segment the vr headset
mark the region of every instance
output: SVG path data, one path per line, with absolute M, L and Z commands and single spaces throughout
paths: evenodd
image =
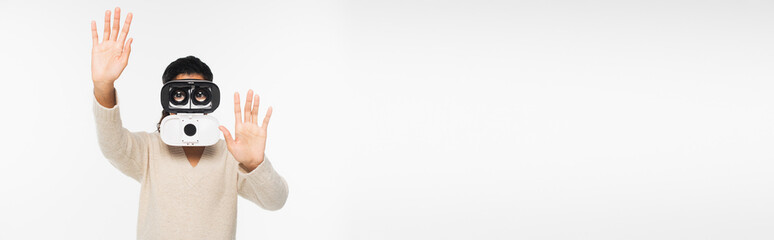
M 210 146 L 215 144 L 219 139 L 218 121 L 213 117 L 205 114 L 215 111 L 219 105 L 220 99 L 220 92 L 218 86 L 211 81 L 187 79 L 169 81 L 161 88 L 161 104 L 165 111 L 176 114 L 164 117 L 160 125 L 160 135 L 163 142 L 168 145 L 175 146 Z

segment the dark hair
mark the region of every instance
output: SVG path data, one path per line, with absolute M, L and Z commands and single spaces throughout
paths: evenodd
M 205 80 L 212 81 L 213 75 L 209 67 L 203 62 L 200 59 L 193 56 L 187 56 L 176 60 L 169 64 L 162 75 L 162 80 L 164 84 L 170 81 L 180 74 L 198 74 L 202 75 Z
M 201 61 L 200 59 L 193 56 L 186 56 L 188 57 L 179 58 L 168 65 L 164 72 L 162 76 L 162 83 L 165 84 L 181 74 L 197 74 L 201 75 L 205 80 L 212 81 L 213 79 L 213 75 L 208 65 Z M 157 126 L 157 131 L 160 131 L 160 124 L 164 117 L 165 117 L 171 114 L 163 110 L 162 111 L 162 115 Z

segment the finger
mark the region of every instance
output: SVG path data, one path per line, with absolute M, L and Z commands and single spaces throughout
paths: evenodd
M 254 101 L 251 113 L 252 123 L 257 124 L 258 114 L 259 105 L 260 99 L 258 94 L 255 94 L 254 99 Z
M 95 21 L 91 21 L 91 26 L 92 40 L 93 46 L 97 45 L 98 43 L 98 35 L 97 31 L 96 22 Z
M 224 126 L 219 126 L 219 130 L 223 133 L 225 140 L 226 144 L 230 149 L 233 144 L 234 140 L 231 135 L 228 129 Z
M 266 115 L 264 119 L 261 127 L 264 127 L 262 128 L 267 129 L 271 115 L 272 115 L 273 108 L 270 106 L 267 111 Z
M 104 26 L 103 31 L 104 29 L 103 36 L 103 42 L 104 42 L 110 39 L 110 19 L 111 13 L 108 9 L 105 13 L 105 19 Z
M 126 44 L 125 43 L 124 49 L 122 53 L 122 57 L 125 62 L 128 62 L 128 59 L 131 52 L 131 45 L 133 41 L 133 38 L 129 38 L 129 39 Z
M 241 109 L 240 104 L 240 100 L 238 92 L 235 92 L 234 97 L 234 106 L 235 118 L 235 122 L 237 126 L 241 124 L 242 122 Z
M 111 37 L 109 38 L 113 41 L 116 41 L 117 39 L 119 29 L 120 19 L 120 8 L 118 7 L 116 7 L 114 11 L 113 20 L 113 24 L 112 22 L 113 27 L 111 33 Z
M 251 113 L 251 109 L 253 102 L 253 91 L 250 89 L 247 94 L 245 106 L 244 111 L 244 123 L 251 123 L 253 122 Z
M 126 17 L 125 22 L 121 30 L 121 33 L 119 38 L 118 41 L 119 42 L 123 44 L 125 43 L 126 38 L 128 35 L 132 19 L 133 14 L 131 13 L 129 13 Z

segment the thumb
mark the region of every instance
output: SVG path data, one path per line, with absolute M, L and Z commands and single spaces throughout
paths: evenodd
M 223 134 L 227 145 L 230 149 L 233 144 L 234 139 L 232 137 L 229 131 L 226 127 L 221 125 L 221 126 L 218 127 Z

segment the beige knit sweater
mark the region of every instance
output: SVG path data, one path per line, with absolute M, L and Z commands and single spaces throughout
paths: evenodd
M 273 168 L 267 157 L 253 172 L 246 172 L 227 149 L 223 139 L 212 146 L 205 147 L 204 153 L 196 167 L 190 165 L 182 148 L 169 146 L 162 142 L 158 133 L 131 132 L 122 127 L 118 105 L 109 109 L 102 106 L 94 99 L 93 108 L 97 129 L 99 145 L 103 154 L 118 170 L 141 183 L 140 199 L 137 232 L 137 239 L 235 239 L 237 208 L 237 194 L 268 210 L 277 210 L 283 207 L 288 195 L 288 187 L 286 182 Z

